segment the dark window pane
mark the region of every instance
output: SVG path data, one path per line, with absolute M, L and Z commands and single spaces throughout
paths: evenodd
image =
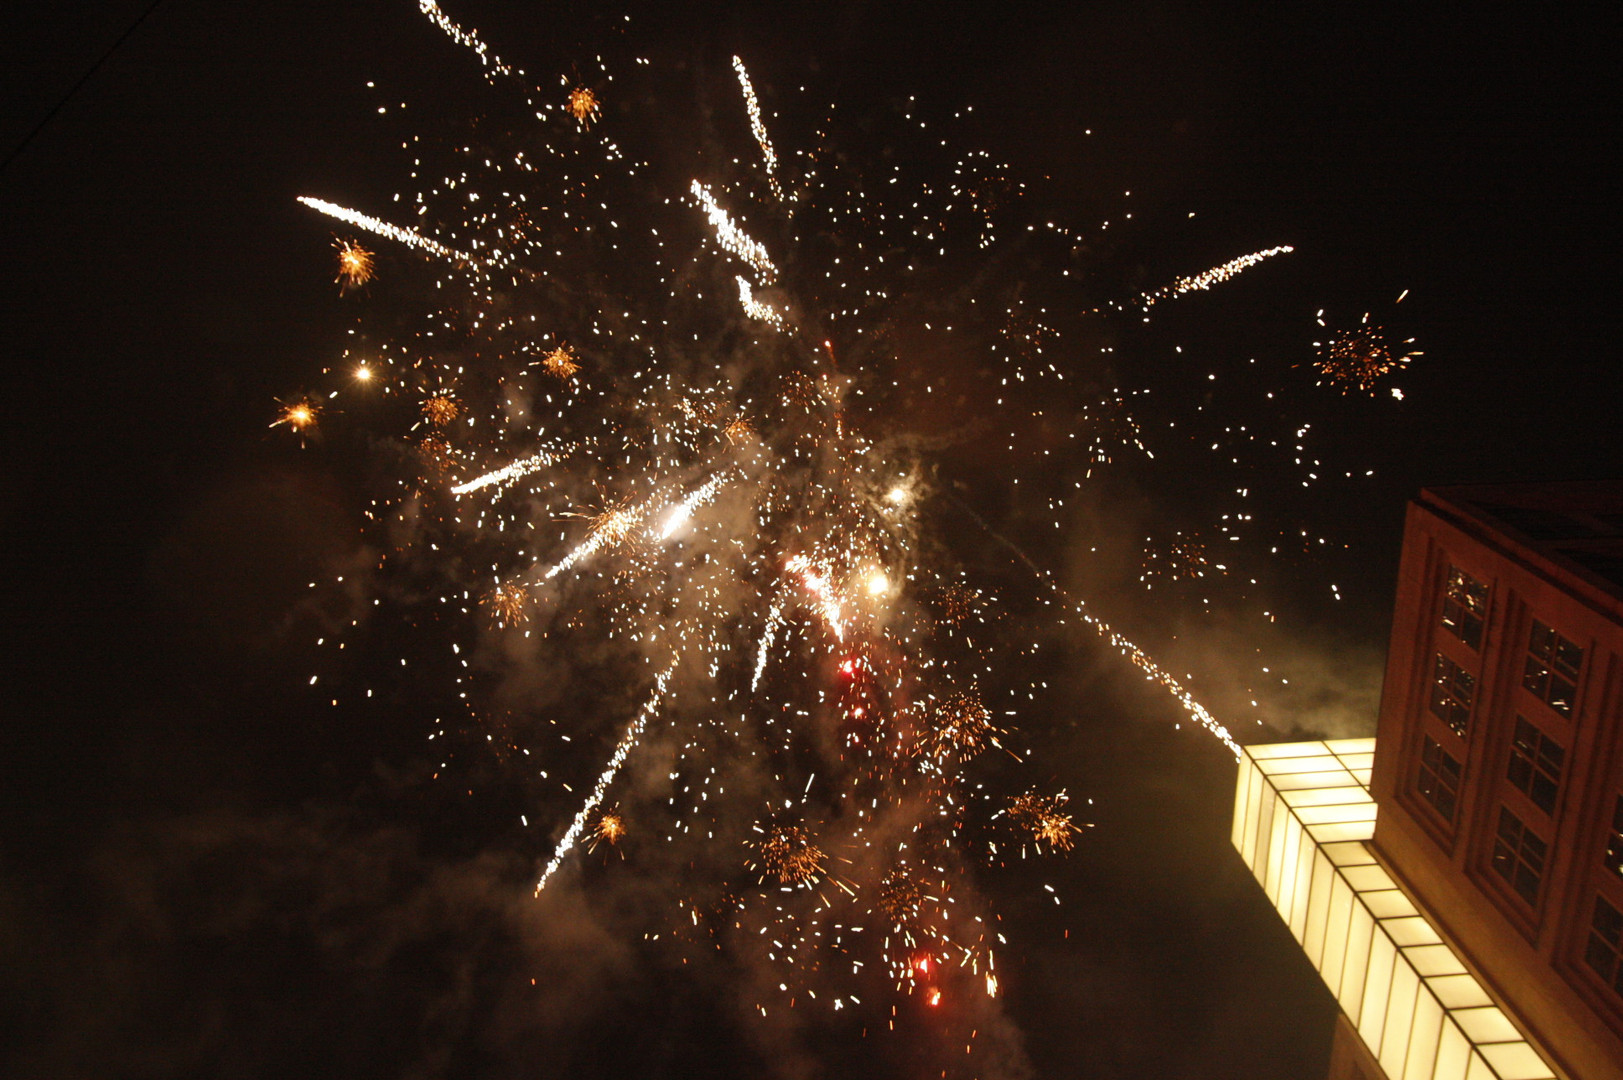
M 1604 979 L 1610 981 L 1617 956 L 1607 944 L 1591 933 L 1585 955 L 1585 962 Z
M 1475 677 L 1441 654 L 1437 654 L 1434 669 L 1434 678 L 1429 710 L 1458 734 L 1464 738 L 1468 725 L 1475 684 Z
M 1528 654 L 1524 666 L 1524 687 L 1564 716 L 1572 716 L 1577 676 L 1582 664 L 1583 649 L 1535 619 L 1529 638 Z
M 1548 814 L 1553 812 L 1558 788 L 1556 783 L 1547 776 L 1540 774 L 1534 776 L 1529 794 L 1532 801 Z
M 1623 877 L 1623 795 L 1616 796 L 1612 825 L 1603 861 L 1608 870 Z
M 1531 800 L 1548 814 L 1553 812 L 1558 793 L 1564 752 L 1562 747 L 1523 717 L 1517 716 L 1513 731 L 1506 775 L 1510 783 L 1528 795 Z
M 1491 864 L 1495 872 L 1508 883 L 1531 905 L 1536 904 L 1546 849 L 1544 841 L 1531 831 L 1508 808 L 1501 806 L 1497 834 L 1492 851 Z
M 1445 752 L 1437 742 L 1427 736 L 1423 741 L 1420 769 L 1416 787 L 1420 794 L 1447 820 L 1452 823 L 1461 773 L 1461 764 Z
M 1455 567 L 1450 567 L 1448 579 L 1445 587 L 1441 622 L 1444 628 L 1474 650 L 1480 648 L 1488 603 L 1488 588 Z

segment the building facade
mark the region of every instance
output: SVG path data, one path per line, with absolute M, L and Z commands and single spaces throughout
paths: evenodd
M 1571 1080 L 1623 1080 L 1623 483 L 1581 483 L 1426 490 L 1409 508 L 1382 699 L 1368 781 L 1372 832 L 1363 847 L 1509 1026 L 1483 1047 L 1524 1042 L 1541 1064 L 1511 1051 L 1485 1051 L 1483 1076 L 1557 1076 Z M 1332 1076 L 1367 1077 L 1374 1062 L 1392 1080 L 1412 1074 L 1414 1046 L 1398 1052 L 1368 1039 L 1370 1023 L 1344 1001 Z M 1431 976 L 1417 974 L 1415 1001 L 1424 996 Z M 1456 1018 L 1443 1000 L 1445 1027 Z

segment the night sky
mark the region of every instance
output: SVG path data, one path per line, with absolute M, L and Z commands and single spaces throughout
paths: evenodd
M 278 398 L 320 388 L 356 312 L 332 281 L 332 226 L 293 201 L 305 193 L 381 210 L 402 182 L 400 133 L 442 130 L 481 109 L 483 87 L 463 55 L 404 0 L 260 5 L 165 0 L 63 104 L 64 98 L 149 5 L 55 3 L 0 14 L 3 359 L 7 378 L 0 495 L 7 675 L 0 717 L 0 1071 L 13 1077 L 938 1076 L 928 1017 L 909 1018 L 900 1036 L 754 1022 L 715 990 L 719 969 L 678 968 L 639 941 L 658 881 L 565 891 L 539 908 L 530 886 L 557 830 L 515 826 L 530 796 L 498 760 L 470 766 L 457 790 L 424 779 L 429 698 L 403 709 L 333 708 L 308 686 L 319 628 L 308 589 L 353 560 L 376 467 L 361 434 L 299 440 L 270 427 Z M 1257 249 L 1291 243 L 1297 250 L 1208 293 L 1166 303 L 1132 340 L 1160 379 L 1180 344 L 1194 383 L 1256 355 L 1281 372 L 1312 361 L 1318 310 L 1345 327 L 1366 311 L 1425 352 L 1401 378 L 1402 403 L 1298 390 L 1323 458 L 1358 476 L 1292 496 L 1288 511 L 1335 550 L 1269 566 L 1260 594 L 1208 612 L 1195 591 L 1143 592 L 1127 568 L 1132 529 L 1201 518 L 1217 475 L 1194 454 L 1154 490 L 1129 468 L 1031 551 L 1192 682 L 1242 741 L 1372 733 L 1404 502 L 1422 485 L 1619 475 L 1616 327 L 1616 8 L 1580 5 L 1527 15 L 1178 3 L 956 5 L 889 3 L 639 5 L 614 11 L 470 0 L 446 9 L 550 88 L 553 57 L 616 33 L 627 10 L 639 49 L 729 93 L 731 55 L 743 56 L 768 110 L 830 100 L 856 126 L 913 94 L 936 116 L 975 106 L 962 136 L 1032 182 L 1039 211 L 1080 227 L 1129 209 L 1139 224 L 1108 255 L 1118 298 Z M 1068 858 L 987 874 L 981 886 L 1005 920 L 1003 1060 L 981 1062 L 982 1075 L 1279 1080 L 1323 1075 L 1335 1006 L 1228 844 L 1233 759 L 1110 651 L 1049 627 L 1048 693 L 1021 722 L 1044 783 L 1067 788 L 1094 826 Z M 1022 543 L 1029 513 L 988 468 L 961 461 L 959 493 Z M 1247 673 L 1271 659 L 1297 686 L 1255 689 Z M 1259 605 L 1283 614 L 1277 632 L 1247 630 Z M 781 152 L 807 136 L 789 122 L 772 132 Z M 986 539 L 985 566 L 1007 557 Z

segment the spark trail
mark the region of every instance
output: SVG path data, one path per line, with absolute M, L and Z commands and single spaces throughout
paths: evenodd
M 639 741 L 649 721 L 657 712 L 665 700 L 667 688 L 677 662 L 674 658 L 655 680 L 654 688 L 610 756 L 591 793 L 558 843 L 535 888 L 536 896 L 544 890 L 549 880 L 576 844 L 591 814 L 597 809 L 626 759 Z

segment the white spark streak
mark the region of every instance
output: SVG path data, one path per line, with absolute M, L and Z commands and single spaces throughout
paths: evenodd
M 769 283 L 777 279 L 778 272 L 764 247 L 740 229 L 725 210 L 721 208 L 705 186 L 695 179 L 691 184 L 690 191 L 703 207 L 710 223 L 716 232 L 717 240 L 721 247 L 748 263 L 754 271 L 760 283 Z
M 1160 301 L 1186 292 L 1208 290 L 1211 286 L 1227 280 L 1269 257 L 1294 251 L 1292 246 L 1286 245 L 1271 248 L 1238 257 L 1194 276 L 1179 278 L 1171 284 L 1153 292 L 1142 294 L 1138 301 L 1146 311 Z
M 760 147 L 769 183 L 775 197 L 781 201 L 783 196 L 775 173 L 776 157 L 761 116 L 758 100 L 742 60 L 736 54 L 733 58 L 733 65 L 738 76 L 748 111 L 752 132 Z
M 469 255 L 459 252 L 413 230 L 400 227 L 363 213 L 318 198 L 301 196 L 296 200 L 319 212 L 377 235 L 406 245 L 439 257 L 477 264 L 480 260 Z
M 781 330 L 783 324 L 783 318 L 776 309 L 755 299 L 751 285 L 743 276 L 736 277 L 739 288 L 741 306 L 748 317 L 765 322 Z
M 461 495 L 493 485 L 504 485 L 551 465 L 568 451 L 541 451 L 469 481 L 450 488 L 453 494 Z
M 495 73 L 510 77 L 514 70 L 489 51 L 489 47 L 472 31 L 465 30 L 445 15 L 434 0 L 419 0 L 420 10 L 455 42 L 477 54 L 482 64 Z
M 544 889 L 549 879 L 578 840 L 590 815 L 601 803 L 606 792 L 626 758 L 637 743 L 650 718 L 654 715 L 663 701 L 668 683 L 676 665 L 674 656 L 670 663 L 656 679 L 653 690 L 611 755 L 592 792 L 560 840 L 535 889 L 536 896 Z
M 783 605 L 781 601 L 775 601 L 771 608 L 765 623 L 758 649 L 754 673 L 751 685 L 752 692 L 757 689 L 762 678 L 770 650 L 778 630 L 783 624 Z

